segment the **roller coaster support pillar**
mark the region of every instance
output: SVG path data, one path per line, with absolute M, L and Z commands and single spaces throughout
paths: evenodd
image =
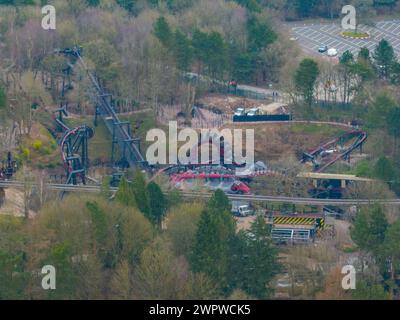
M 97 127 L 98 125 L 98 117 L 100 114 L 100 109 L 96 104 L 95 113 L 94 122 L 94 126 Z
M 82 139 L 82 163 L 84 168 L 88 168 L 89 166 L 88 146 L 88 137 Z M 86 133 L 85 134 L 86 136 Z
M 126 159 L 127 148 L 131 142 L 137 143 L 138 139 L 124 139 L 120 137 L 117 136 L 116 132 L 116 128 L 119 127 L 125 129 L 128 134 L 129 137 L 131 137 L 131 133 L 130 122 L 126 121 L 121 121 L 117 122 L 113 122 L 112 137 L 112 148 L 111 161 L 114 167 L 116 159 L 116 157 L 115 152 L 116 154 L 116 150 L 115 146 L 121 144 L 121 142 L 123 146 L 121 152 L 122 152 L 120 160 L 124 161 L 128 159 Z
M 111 162 L 114 168 L 115 162 L 115 147 L 118 143 L 118 140 L 116 139 L 115 128 L 115 124 L 113 125 L 112 140 L 112 147 L 111 158 Z
M 101 112 L 96 115 L 100 115 L 106 126 L 112 136 L 112 153 L 111 157 L 114 165 L 116 154 L 115 145 L 117 141 L 121 153 L 124 153 L 125 148 L 126 156 L 124 166 L 139 167 L 142 169 L 147 169 L 148 165 L 141 153 L 137 144 L 138 143 L 132 142 L 126 143 L 125 140 L 132 139 L 132 137 L 126 129 L 121 128 L 118 116 L 114 109 L 114 103 L 111 94 L 106 94 L 98 79 L 96 74 L 92 73 L 84 61 L 81 55 L 82 48 L 76 46 L 75 47 L 56 50 L 56 52 L 71 56 L 73 57 L 71 63 L 72 66 L 77 62 L 81 69 L 85 72 L 92 84 L 93 93 L 92 98 L 96 106 L 97 105 Z

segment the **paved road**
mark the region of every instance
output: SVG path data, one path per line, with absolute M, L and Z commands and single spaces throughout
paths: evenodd
M 388 205 L 400 205 L 400 199 L 322 199 L 308 198 L 292 197 L 270 196 L 244 195 L 228 194 L 228 198 L 231 200 L 250 201 L 255 202 L 269 202 L 288 203 L 308 205 L 370 205 L 377 202 Z M 76 185 L 54 184 L 49 184 L 45 187 L 50 190 L 61 191 L 75 192 L 96 193 L 100 191 L 100 186 L 81 185 L 75 186 Z M 196 192 L 180 192 L 183 197 L 188 198 L 208 198 L 212 196 L 212 193 Z M 24 188 L 24 184 L 22 182 L 14 181 L 0 181 L 0 187 L 7 188 L 7 187 L 18 188 Z M 111 188 L 111 192 L 116 192 L 118 188 Z

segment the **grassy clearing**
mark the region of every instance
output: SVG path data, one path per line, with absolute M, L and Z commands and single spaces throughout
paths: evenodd
M 331 104 L 322 105 L 318 105 L 314 107 L 313 112 L 315 120 L 325 121 L 344 122 L 349 122 L 354 119 L 354 111 L 352 105 L 335 104 L 331 103 Z
M 91 162 L 108 162 L 111 158 L 112 138 L 107 128 L 103 122 L 99 120 L 98 126 L 94 128 L 93 121 L 93 117 L 89 116 L 82 116 L 78 118 L 68 119 L 64 122 L 70 127 L 76 127 L 85 124 L 93 128 L 95 133 L 93 137 L 89 141 L 88 147 L 89 157 Z
M 368 38 L 369 36 L 369 34 L 365 32 L 346 31 L 345 31 L 341 33 L 343 36 L 348 37 L 359 39 L 360 38 Z
M 21 141 L 18 151 L 15 155 L 15 159 L 20 163 L 26 163 L 30 165 L 39 169 L 49 168 L 53 168 L 61 164 L 58 146 L 56 141 L 45 127 L 38 123 L 33 126 L 30 137 L 24 136 Z
M 341 133 L 345 132 L 345 129 L 328 125 L 322 124 L 293 124 L 290 126 L 290 130 L 294 133 L 299 133 L 313 135 L 334 136 Z

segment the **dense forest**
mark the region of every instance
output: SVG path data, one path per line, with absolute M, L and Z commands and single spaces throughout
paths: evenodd
M 35 220 L 24 222 L 16 218 L 0 216 L 0 299 L 176 299 L 257 298 L 264 299 L 270 297 L 273 291 L 269 283 L 281 269 L 277 256 L 277 250 L 272 245 L 268 236 L 269 228 L 262 218 L 255 220 L 250 232 L 235 232 L 235 221 L 230 212 L 230 204 L 223 191 L 217 191 L 207 203 L 183 203 L 176 195 L 164 196 L 157 184 L 153 182 L 146 184 L 141 173 L 137 172 L 131 184 L 123 179 L 114 200 L 110 203 L 107 187 L 96 197 L 68 197 L 68 201 L 48 203 Z M 57 290 L 41 290 L 41 267 L 52 264 L 57 270 Z M 161 222 L 167 214 L 165 226 L 161 229 Z
M 257 217 L 248 230 L 237 231 L 236 220 L 231 216 L 229 200 L 221 190 L 216 191 L 209 201 L 184 202 L 177 193 L 164 194 L 155 182 L 146 183 L 142 173 L 136 170 L 132 182 L 122 179 L 116 196 L 110 199 L 110 191 L 105 183 L 101 193 L 91 196 L 68 196 L 61 202 L 48 193 L 48 200 L 34 219 L 22 219 L 10 216 L 0 216 L 0 299 L 268 299 L 274 297 L 276 277 L 288 272 L 291 281 L 304 282 L 301 292 L 291 291 L 292 298 L 345 299 L 387 299 L 395 297 L 398 289 L 395 281 L 400 259 L 398 245 L 400 238 L 400 219 L 391 224 L 385 216 L 383 208 L 377 205 L 362 210 L 357 216 L 351 229 L 351 236 L 368 268 L 357 276 L 357 290 L 343 290 L 340 286 L 342 276 L 340 269 L 312 270 L 303 263 L 316 254 L 324 264 L 337 256 L 330 257 L 332 248 L 323 247 L 315 251 L 307 247 L 278 248 L 270 239 L 271 226 L 267 224 L 262 216 Z M 54 266 L 56 271 L 56 290 L 42 290 L 42 280 L 46 274 L 41 269 L 48 265 Z M 283 259 L 282 253 L 290 255 L 291 259 Z

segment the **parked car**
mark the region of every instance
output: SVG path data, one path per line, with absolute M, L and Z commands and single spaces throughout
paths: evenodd
M 327 55 L 330 57 L 335 57 L 338 53 L 336 49 L 335 48 L 331 48 L 327 51 Z
M 253 109 L 249 109 L 247 113 L 247 116 L 252 116 L 259 115 L 260 113 L 260 109 L 258 108 L 251 108 Z
M 321 46 L 318 48 L 318 52 L 323 53 L 327 51 L 328 51 L 328 46 L 324 45 L 325 46 Z
M 241 107 L 239 107 L 239 109 L 238 107 L 234 113 L 235 116 L 241 116 L 245 114 L 245 109 Z

